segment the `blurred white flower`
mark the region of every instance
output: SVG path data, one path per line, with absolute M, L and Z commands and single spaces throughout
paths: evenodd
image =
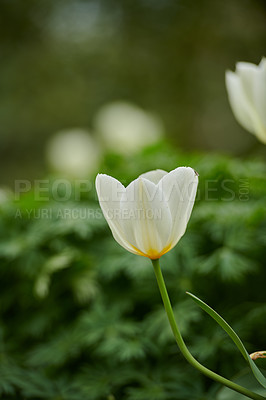
M 236 72 L 226 71 L 226 85 L 229 97 L 230 104 L 236 119 L 243 127 L 251 133 L 257 136 L 259 140 L 266 144 L 266 58 L 263 58 L 258 66 L 254 64 L 245 62 L 238 62 L 236 65 Z
M 104 174 L 98 174 L 96 180 L 96 188 L 101 208 L 111 230 L 115 240 L 123 247 L 130 252 L 139 255 L 147 257 L 153 260 L 159 258 L 173 248 L 184 234 L 191 214 L 195 199 L 198 182 L 198 175 L 192 168 L 186 167 L 180 167 L 168 173 L 162 170 L 156 170 L 145 173 L 129 184 L 126 188 L 118 181 L 112 177 Z
M 140 108 L 132 104 L 125 102 L 113 102 L 101 108 L 95 118 L 95 128 L 98 133 L 103 144 L 109 150 L 124 154 L 129 154 L 134 153 L 147 146 L 157 142 L 162 138 L 164 131 L 163 123 L 159 118 L 151 113 L 146 112 Z
M 52 169 L 65 176 L 69 176 L 75 178 L 82 178 L 86 177 L 97 170 L 100 162 L 100 150 L 98 145 L 94 138 L 85 130 L 77 128 L 69 130 L 64 130 L 57 133 L 55 135 L 49 142 L 47 148 L 47 156 L 48 162 Z
M 13 198 L 13 194 L 11 190 L 7 187 L 0 187 L 0 204 L 3 204 L 7 202 Z

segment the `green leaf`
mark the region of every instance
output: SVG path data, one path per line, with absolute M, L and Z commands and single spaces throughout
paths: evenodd
M 242 354 L 245 359 L 248 363 L 255 377 L 262 386 L 266 389 L 266 379 L 254 362 L 250 357 L 241 340 L 239 337 L 226 321 L 214 310 L 196 296 L 188 292 L 186 293 L 191 296 L 194 301 L 206 312 L 224 329 L 234 342 Z
M 263 396 L 265 396 L 265 390 L 259 386 L 257 381 L 255 379 L 250 370 L 244 370 L 239 373 L 235 378 L 231 379 L 234 382 L 242 386 L 244 386 L 250 390 L 259 394 Z M 226 387 L 222 387 L 217 393 L 217 397 L 214 398 L 217 400 L 243 400 L 243 395 L 230 389 Z

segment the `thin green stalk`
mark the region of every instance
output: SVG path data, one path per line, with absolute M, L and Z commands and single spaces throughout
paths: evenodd
M 228 387 L 233 390 L 242 394 L 252 399 L 257 400 L 265 400 L 266 398 L 243 387 L 219 375 L 205 367 L 200 364 L 190 353 L 182 337 L 175 320 L 172 308 L 165 284 L 163 276 L 160 268 L 159 259 L 152 261 L 157 281 L 161 295 L 168 318 L 170 324 L 175 338 L 181 352 L 186 359 L 191 365 L 210 378 Z

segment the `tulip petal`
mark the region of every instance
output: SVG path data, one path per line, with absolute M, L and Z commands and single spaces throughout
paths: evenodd
M 245 62 L 238 62 L 236 65 L 236 73 L 239 78 L 240 78 L 242 85 L 243 88 L 246 94 L 248 100 L 252 105 L 254 102 L 254 85 L 256 77 L 258 67 L 255 65 L 251 63 Z
M 139 176 L 142 178 L 144 178 L 157 185 L 162 178 L 162 177 L 166 175 L 167 173 L 166 171 L 159 169 L 158 169 L 144 173 Z
M 255 91 L 254 98 L 255 106 L 257 110 L 259 117 L 262 122 L 263 128 L 264 128 L 265 142 L 266 140 L 266 58 L 263 58 L 257 69 L 257 73 L 255 78 L 254 87 L 254 93 Z
M 167 203 L 165 202 L 163 193 L 159 187 L 145 178 L 141 177 L 131 183 L 123 194 L 121 200 L 121 209 L 124 216 L 122 223 L 123 229 L 129 242 L 135 247 L 140 250 L 141 254 L 152 259 L 156 259 L 169 250 L 169 238 L 172 228 L 172 220 L 170 211 Z
M 236 68 L 237 73 L 240 78 L 244 90 L 246 94 L 252 110 L 253 121 L 255 128 L 255 132 L 258 137 L 261 141 L 266 142 L 266 60 L 262 60 L 259 66 L 252 64 L 253 63 L 241 62 L 237 63 Z
M 230 71 L 226 71 L 226 85 L 229 97 L 229 101 L 233 112 L 238 122 L 246 129 L 251 133 L 255 134 L 256 130 L 254 124 L 254 111 L 251 107 L 245 91 L 243 88 L 240 78 L 234 73 Z
M 98 196 L 100 205 L 105 218 L 109 226 L 116 241 L 123 247 L 127 250 L 135 254 L 139 254 L 130 243 L 126 240 L 121 223 L 121 217 L 120 202 L 122 195 L 126 189 L 119 181 L 112 177 L 104 174 L 98 174 L 96 178 L 96 189 Z
M 163 177 L 159 184 L 160 185 L 165 196 L 165 198 L 170 208 L 173 223 L 170 241 L 171 241 L 171 248 L 173 248 L 184 234 L 191 214 L 195 199 L 198 182 L 198 175 L 191 167 L 179 167 Z

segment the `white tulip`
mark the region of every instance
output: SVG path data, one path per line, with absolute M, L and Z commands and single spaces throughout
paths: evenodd
M 135 254 L 147 257 L 153 260 L 159 258 L 175 246 L 185 232 L 187 224 L 191 214 L 195 199 L 198 181 L 198 175 L 192 168 L 186 167 L 180 167 L 168 173 L 162 170 L 156 170 L 145 173 L 131 183 L 125 188 L 119 181 L 112 177 L 104 174 L 98 174 L 96 180 L 96 188 L 101 208 L 116 241 L 127 250 Z
M 47 148 L 47 158 L 48 162 L 52 168 L 54 170 L 61 175 L 73 178 L 84 178 L 96 172 L 99 166 L 101 155 L 99 146 L 91 134 L 86 130 L 79 128 L 74 128 L 72 129 L 64 130 L 56 133 L 49 142 Z
M 7 202 L 13 198 L 13 194 L 11 190 L 7 187 L 0 187 L 0 205 L 3 204 L 7 203 Z
M 103 106 L 98 112 L 95 118 L 95 129 L 102 143 L 108 150 L 127 155 L 128 154 L 133 154 L 150 145 L 158 142 L 162 139 L 164 131 L 164 127 L 162 122 L 159 117 L 140 108 L 130 103 L 117 101 Z
M 258 66 L 254 64 L 245 62 L 238 62 L 236 65 L 236 72 L 226 71 L 226 85 L 229 97 L 230 104 L 236 119 L 243 127 L 251 133 L 257 136 L 259 140 L 266 144 L 266 58 L 263 58 Z

